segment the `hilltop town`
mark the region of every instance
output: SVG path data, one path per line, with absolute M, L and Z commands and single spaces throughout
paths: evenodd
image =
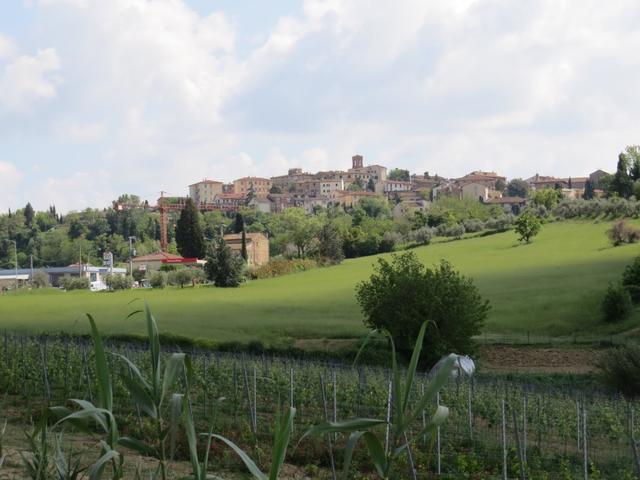
M 354 207 L 362 198 L 376 196 L 385 197 L 394 203 L 397 211 L 425 208 L 426 204 L 440 196 L 474 200 L 487 204 L 515 208 L 523 206 L 526 202 L 525 196 L 509 194 L 506 177 L 493 172 L 473 171 L 459 178 L 446 178 L 426 172 L 422 174 L 410 174 L 408 170 L 396 169 L 390 170 L 384 166 L 376 164 L 366 165 L 362 155 L 353 155 L 350 169 L 314 172 L 306 172 L 299 168 L 292 168 L 284 175 L 267 178 L 248 176 L 236 179 L 229 183 L 207 179 L 189 185 L 189 196 L 201 210 L 237 211 L 244 207 L 250 207 L 266 213 L 281 213 L 285 208 L 298 207 L 309 213 L 330 206 Z M 601 170 L 597 170 L 586 176 L 560 178 L 536 174 L 524 180 L 531 190 L 546 188 L 560 189 L 564 198 L 573 199 L 583 197 L 588 181 L 595 187 L 607 173 Z M 187 197 L 162 197 L 158 203 L 168 205 L 182 205 Z M 602 192 L 595 188 L 596 195 Z

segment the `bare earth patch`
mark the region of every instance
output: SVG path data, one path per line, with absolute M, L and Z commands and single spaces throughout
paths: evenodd
M 485 345 L 479 348 L 478 362 L 480 370 L 504 373 L 508 372 L 521 373 L 567 373 L 582 374 L 597 371 L 596 367 L 600 354 L 597 350 L 585 348 L 570 348 L 527 346 Z

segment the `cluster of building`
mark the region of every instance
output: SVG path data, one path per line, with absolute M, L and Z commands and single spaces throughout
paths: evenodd
M 337 206 L 352 207 L 365 197 L 382 196 L 394 201 L 397 210 L 424 209 L 428 203 L 439 196 L 451 196 L 456 198 L 477 200 L 483 203 L 501 205 L 508 207 L 515 205 L 522 206 L 526 203 L 526 198 L 505 196 L 503 192 L 507 179 L 493 172 L 475 171 L 459 178 L 448 179 L 426 172 L 422 175 L 412 175 L 406 180 L 390 179 L 386 167 L 379 165 L 365 165 L 363 155 L 353 155 L 350 169 L 308 173 L 299 168 L 290 169 L 287 174 L 270 178 L 244 177 L 227 184 L 219 181 L 205 179 L 189 186 L 189 195 L 200 209 L 234 211 L 244 207 L 252 207 L 264 212 L 278 213 L 289 207 L 299 207 L 310 213 L 319 207 Z M 599 170 L 586 177 L 560 178 L 536 175 L 525 180 L 533 190 L 550 187 L 561 189 L 566 198 L 577 198 L 582 196 L 588 178 L 595 184 L 606 172 Z

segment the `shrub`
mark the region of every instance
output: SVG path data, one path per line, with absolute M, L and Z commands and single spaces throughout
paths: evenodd
M 90 285 L 89 279 L 85 277 L 65 277 L 61 279 L 61 285 L 64 289 L 68 291 L 75 290 L 89 289 Z
M 629 316 L 632 310 L 632 301 L 629 292 L 620 284 L 611 284 L 608 288 L 602 303 L 602 308 L 605 320 L 609 322 L 614 322 L 623 320 Z
M 394 251 L 395 247 L 403 242 L 403 237 L 400 233 L 391 231 L 386 231 L 383 235 L 379 244 L 379 252 L 384 253 Z
M 418 244 L 422 245 L 426 245 L 430 244 L 433 236 L 433 229 L 425 226 L 411 232 L 410 236 L 411 240 Z
M 636 257 L 632 264 L 626 266 L 622 276 L 622 283 L 631 296 L 634 303 L 638 303 L 640 300 L 640 257 Z
M 451 352 L 472 353 L 474 349 L 473 335 L 478 335 L 489 311 L 488 301 L 482 299 L 472 280 L 463 276 L 445 261 L 431 268 L 425 267 L 412 252 L 392 256 L 391 263 L 381 257 L 369 280 L 359 283 L 356 288 L 356 297 L 364 314 L 366 327 L 389 330 L 399 350 L 404 356 L 410 353 L 421 326 L 426 319 L 430 320 L 424 343 L 427 363 L 432 364 L 445 354 Z
M 157 271 L 153 273 L 152 274 L 150 278 L 150 283 L 151 287 L 156 288 L 161 288 L 159 289 L 165 288 L 165 287 L 167 283 L 167 273 L 161 271 Z
M 463 225 L 456 223 L 454 224 L 447 224 L 439 225 L 436 229 L 437 235 L 447 237 L 461 238 L 464 233 L 465 233 L 465 229 Z
M 622 347 L 609 351 L 601 357 L 598 365 L 601 370 L 601 380 L 608 386 L 614 390 L 628 397 L 636 397 L 640 395 L 640 346 L 635 345 L 631 346 Z
M 640 238 L 640 231 L 623 220 L 619 220 L 607 231 L 607 235 L 613 246 L 618 246 L 624 243 L 636 243 Z
M 42 271 L 37 271 L 39 272 L 35 272 L 32 278 L 32 286 L 35 288 L 42 288 L 49 287 L 50 285 L 49 281 L 48 276 L 46 273 Z
M 465 232 L 473 233 L 478 232 L 484 229 L 484 224 L 481 220 L 477 219 L 469 219 L 462 222 L 465 230 Z
M 184 285 L 187 284 L 192 283 L 193 277 L 192 272 L 188 269 L 179 269 L 168 274 L 167 280 L 170 285 L 183 287 L 184 289 Z
M 252 273 L 252 278 L 259 279 L 270 278 L 309 270 L 316 267 L 317 265 L 315 261 L 308 259 L 276 259 L 256 268 Z
M 497 231 L 505 231 L 509 229 L 513 225 L 515 217 L 511 214 L 503 214 L 501 216 L 489 219 L 486 223 L 486 228 Z
M 107 275 L 105 278 L 105 282 L 108 288 L 113 291 L 120 290 L 126 290 L 132 288 L 132 284 L 133 280 L 132 277 L 125 275 Z

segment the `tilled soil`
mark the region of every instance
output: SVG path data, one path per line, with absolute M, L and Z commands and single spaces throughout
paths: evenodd
M 596 371 L 600 352 L 596 350 L 587 348 L 570 348 L 535 346 L 485 345 L 479 348 L 478 363 L 480 370 L 504 373 L 563 373 L 582 374 Z

